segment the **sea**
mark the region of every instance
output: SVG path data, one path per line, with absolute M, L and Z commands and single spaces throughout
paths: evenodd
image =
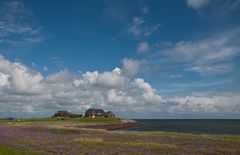
M 122 130 L 133 131 L 163 131 L 174 132 L 185 133 L 206 134 L 225 134 L 240 135 L 240 119 L 236 119 L 232 120 L 228 119 L 136 119 L 135 121 L 139 122 L 141 124 L 138 126 L 124 129 Z

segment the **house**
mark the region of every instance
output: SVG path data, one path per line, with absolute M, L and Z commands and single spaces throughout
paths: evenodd
M 113 112 L 111 111 L 107 111 L 106 114 L 107 117 L 111 118 L 115 118 L 115 116 Z
M 105 117 L 105 112 L 101 109 L 88 109 L 85 113 L 85 117 L 93 118 L 97 117 L 100 118 L 98 117 L 102 118 L 100 117 Z
M 68 117 L 73 118 L 82 117 L 82 115 L 80 114 L 74 114 L 67 111 L 60 111 L 56 112 L 53 116 L 54 117 L 66 117 L 64 118 Z
M 110 111 L 106 112 L 108 113 L 104 112 L 104 110 L 100 109 L 88 109 L 87 111 L 86 109 L 85 116 L 85 117 L 92 118 L 99 118 L 110 117 L 114 118 L 116 116 Z

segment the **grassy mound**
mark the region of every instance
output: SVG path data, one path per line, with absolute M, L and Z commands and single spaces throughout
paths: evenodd
M 120 122 L 120 119 L 118 118 L 58 118 L 52 117 L 49 117 L 45 118 L 31 118 L 19 119 L 16 121 L 25 122 L 38 121 L 42 122 L 43 121 L 65 121 L 80 122 L 96 122 L 94 123 L 101 122 L 99 123 L 106 122 Z

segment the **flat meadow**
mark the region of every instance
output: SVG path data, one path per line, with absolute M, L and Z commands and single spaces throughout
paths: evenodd
M 240 136 L 230 135 L 219 135 L 197 134 L 193 134 L 169 132 L 148 132 L 116 131 L 108 131 L 104 129 L 96 129 L 96 124 L 107 125 L 115 124 L 120 122 L 120 119 L 103 119 L 56 120 L 44 118 L 40 119 L 23 119 L 15 121 L 3 120 L 0 121 L 0 155 L 40 155 L 45 154 L 49 155 L 56 154 L 68 155 L 87 154 L 161 154 L 231 154 L 240 154 Z

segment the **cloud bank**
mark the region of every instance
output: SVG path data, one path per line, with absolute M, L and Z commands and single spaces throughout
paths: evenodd
M 199 14 L 200 15 L 204 17 L 213 17 L 217 15 L 218 16 L 225 16 L 225 17 L 234 12 L 239 10 L 240 8 L 240 1 L 238 0 L 228 0 L 230 1 L 222 0 L 187 0 L 186 3 L 187 5 L 197 11 Z
M 209 75 L 223 74 L 231 72 L 236 69 L 236 64 L 232 60 L 238 56 L 240 52 L 239 40 L 240 28 L 235 28 L 235 29 L 202 39 L 194 40 L 187 41 L 183 40 L 173 44 L 168 45 L 166 49 L 164 49 L 168 58 L 173 61 L 178 63 L 182 63 L 186 64 L 185 71 L 191 71 L 196 72 L 204 76 Z
M 71 73 L 67 70 L 63 70 L 49 75 L 45 77 L 41 73 L 31 69 L 23 64 L 16 62 L 11 62 L 0 55 L 0 111 L 1 117 L 12 116 L 24 117 L 27 116 L 48 116 L 57 110 L 68 110 L 79 113 L 90 107 L 108 109 L 112 110 L 121 116 L 130 117 L 146 117 L 150 112 L 154 116 L 160 116 L 164 114 L 168 115 L 175 114 L 196 114 L 200 113 L 207 114 L 225 114 L 230 113 L 239 116 L 240 112 L 240 91 L 207 97 L 205 96 L 197 96 L 177 97 L 170 99 L 164 99 L 158 92 L 158 91 L 142 78 L 131 78 L 123 71 L 127 68 L 116 68 L 111 71 L 100 72 L 96 71 L 88 71 L 80 75 Z M 131 59 L 125 59 L 125 61 L 134 61 Z

